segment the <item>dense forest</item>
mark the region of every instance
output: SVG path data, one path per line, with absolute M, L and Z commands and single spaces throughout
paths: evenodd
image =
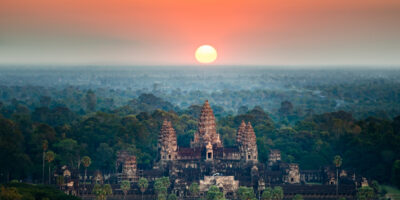
M 75 169 L 84 170 L 79 161 L 85 156 L 89 156 L 93 161 L 89 168 L 89 173 L 99 170 L 106 173 L 115 171 L 116 152 L 122 149 L 130 151 L 137 155 L 140 168 L 150 168 L 157 154 L 156 144 L 159 131 L 163 119 L 170 119 L 177 132 L 179 146 L 188 146 L 196 128 L 201 105 L 192 105 L 186 108 L 182 108 L 149 93 L 133 98 L 125 105 L 111 109 L 99 109 L 97 104 L 101 101 L 92 90 L 82 91 L 69 89 L 74 94 L 81 93 L 79 102 L 69 99 L 64 100 L 70 102 L 76 102 L 76 107 L 82 107 L 77 111 L 57 103 L 48 96 L 39 97 L 39 103 L 14 99 L 9 103 L 2 103 L 0 109 L 0 151 L 1 181 L 22 180 L 39 183 L 42 179 L 42 152 L 55 151 L 55 160 L 48 164 L 53 170 L 63 165 L 69 166 Z M 273 120 L 268 112 L 257 106 L 250 109 L 242 108 L 235 114 L 219 114 L 223 108 L 213 107 L 218 119 L 218 130 L 225 146 L 233 146 L 237 128 L 242 120 L 249 121 L 253 124 L 256 133 L 260 161 L 265 163 L 270 149 L 281 149 L 283 161 L 299 163 L 302 169 L 316 169 L 332 164 L 333 155 L 341 155 L 343 159 L 343 168 L 354 170 L 359 174 L 382 183 L 392 183 L 399 186 L 400 168 L 400 116 L 392 119 L 381 119 L 374 116 L 359 120 L 354 118 L 351 113 L 342 111 L 314 114 L 310 113 L 300 117 L 291 102 L 283 101 L 277 111 L 278 120 Z
M 118 150 L 126 150 L 136 155 L 139 169 L 150 169 L 157 156 L 157 139 L 163 119 L 170 120 L 177 133 L 179 146 L 188 147 L 196 130 L 202 103 L 208 98 L 217 119 L 218 130 L 225 147 L 234 146 L 237 129 L 242 120 L 251 122 L 256 134 L 260 162 L 266 163 L 270 149 L 280 149 L 284 162 L 299 163 L 301 169 L 320 169 L 327 166 L 332 166 L 335 155 L 340 155 L 343 159 L 342 168 L 380 183 L 400 186 L 400 83 L 398 70 L 294 70 L 229 68 L 184 70 L 172 67 L 167 70 L 155 68 L 122 68 L 115 69 L 99 68 L 34 68 L 1 68 L 0 79 L 0 183 L 25 190 L 24 196 L 46 195 L 42 198 L 65 198 L 60 194 L 43 186 L 19 185 L 15 182 L 41 183 L 50 181 L 55 182 L 43 168 L 52 172 L 66 166 L 83 174 L 85 169 L 81 161 L 89 157 L 91 162 L 87 173 L 92 174 L 99 170 L 105 174 L 116 172 L 116 158 Z M 1 188 L 2 194 L 16 195 L 13 191 Z

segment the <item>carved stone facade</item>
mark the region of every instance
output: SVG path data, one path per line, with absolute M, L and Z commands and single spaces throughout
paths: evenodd
M 241 158 L 247 161 L 257 162 L 258 158 L 258 152 L 257 148 L 256 139 L 255 133 L 252 126 L 250 122 L 248 122 L 243 131 L 242 133 L 241 131 L 241 138 L 240 140 L 239 147 L 241 154 Z M 240 128 L 242 127 L 239 127 L 238 133 L 240 132 Z
M 239 187 L 239 181 L 234 179 L 236 178 L 233 176 L 204 176 L 204 179 L 199 181 L 200 182 L 199 186 L 199 190 L 201 194 L 202 192 L 204 196 L 204 193 L 211 187 L 209 186 L 216 185 L 225 195 L 228 194 L 232 194 L 232 195 L 236 192 Z
M 118 182 L 120 182 L 124 180 L 127 180 L 131 182 L 137 182 L 138 178 L 137 173 L 137 165 L 136 156 L 130 154 L 126 151 L 119 151 L 117 155 L 117 161 L 116 165 L 118 174 Z
M 159 160 L 159 165 L 155 167 L 157 168 L 161 165 L 165 166 L 170 161 L 184 161 L 188 162 L 203 161 L 208 161 L 208 162 L 217 160 L 230 161 L 236 161 L 257 163 L 258 155 L 255 133 L 251 124 L 248 121 L 247 126 L 244 121 L 238 129 L 237 143 L 236 147 L 230 148 L 224 148 L 220 140 L 220 137 L 216 130 L 215 116 L 207 100 L 203 106 L 199 119 L 197 132 L 195 134 L 190 148 L 181 148 L 177 146 L 177 140 L 176 133 L 171 122 L 165 120 L 162 125 L 158 140 Z
M 194 136 L 194 139 L 191 144 L 192 147 L 204 147 L 209 143 L 210 143 L 214 146 L 218 147 L 222 147 L 222 144 L 220 138 L 218 133 L 217 135 L 215 117 L 211 108 L 208 102 L 209 101 L 206 101 L 203 106 L 201 112 L 198 123 L 198 129 Z
M 194 135 L 190 148 L 178 146 L 176 133 L 171 122 L 165 120 L 162 125 L 158 141 L 158 159 L 152 169 L 140 170 L 140 176 L 145 177 L 152 183 L 157 177 L 168 176 L 171 181 L 171 186 L 170 191 L 176 194 L 179 199 L 185 199 L 189 193 L 189 186 L 194 182 L 198 183 L 200 188 L 200 193 L 204 195 L 212 184 L 220 188 L 224 193 L 228 199 L 235 199 L 235 193 L 239 186 L 253 187 L 254 191 L 258 191 L 260 195 L 266 187 L 273 187 L 279 185 L 288 189 L 285 193 L 289 197 L 299 194 L 308 195 L 309 199 L 318 199 L 325 198 L 323 194 L 336 194 L 330 192 L 335 191 L 334 185 L 330 185 L 332 170 L 325 169 L 301 171 L 298 164 L 282 162 L 280 150 L 271 150 L 267 164 L 258 162 L 258 153 L 256 139 L 256 135 L 251 124 L 242 121 L 237 131 L 236 144 L 234 147 L 224 147 L 217 131 L 215 117 L 207 100 L 202 108 L 198 123 L 198 129 Z M 128 156 L 122 156 L 126 158 L 120 160 L 128 164 L 123 165 L 121 174 L 132 174 L 128 166 L 135 166 L 134 170 L 136 170 L 136 162 L 129 162 Z M 342 196 L 347 198 L 352 196 L 354 191 L 350 187 Z M 310 186 L 305 187 L 305 183 L 318 183 L 322 183 L 324 187 Z M 344 184 L 348 176 L 342 176 L 340 182 Z M 309 188 L 312 192 L 303 191 L 301 188 Z M 121 176 L 121 179 L 129 176 Z M 324 190 L 319 191 L 320 187 Z
M 173 127 L 172 126 L 171 122 L 164 120 L 159 136 L 158 143 L 158 147 L 160 155 L 160 160 L 165 161 L 178 159 L 178 158 L 177 149 L 178 151 L 177 142 L 176 133 Z
M 271 149 L 268 159 L 268 166 L 271 167 L 275 165 L 281 161 L 281 152 L 278 150 L 273 149 L 272 151 Z
M 285 179 L 285 183 L 286 182 L 290 184 L 299 184 L 300 182 L 300 172 L 298 164 L 289 164 L 288 168 L 284 171 L 286 171 Z

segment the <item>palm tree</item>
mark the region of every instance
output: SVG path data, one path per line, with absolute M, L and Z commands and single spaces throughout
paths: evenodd
M 336 168 L 336 197 L 338 194 L 338 183 L 339 185 L 338 170 L 339 168 L 342 164 L 342 160 L 341 156 L 337 155 L 334 158 L 333 163 L 335 164 Z
M 106 200 L 108 195 L 111 195 L 112 193 L 112 188 L 110 184 L 101 185 L 97 184 L 96 183 L 92 191 L 96 196 L 96 199 L 99 200 Z
M 129 191 L 131 186 L 129 181 L 127 180 L 123 180 L 125 181 L 122 181 L 120 186 L 122 191 L 124 192 L 124 200 L 126 199 L 127 192 Z
M 42 151 L 43 149 L 42 158 L 42 182 L 44 185 L 44 175 L 45 159 L 45 153 L 48 148 L 48 142 L 47 140 L 43 140 L 42 143 Z
M 57 185 L 58 185 L 60 190 L 61 190 L 63 185 L 64 185 L 64 176 L 63 175 L 59 175 L 58 177 L 57 175 L 56 181 Z
M 272 192 L 272 196 L 273 200 L 281 200 L 285 197 L 284 196 L 283 188 L 279 186 L 278 186 L 274 187 L 274 188 Z
M 53 162 L 55 158 L 55 153 L 53 151 L 49 151 L 47 152 L 46 153 L 45 158 L 48 163 L 49 167 L 48 165 L 49 178 L 49 182 L 47 183 L 51 184 L 51 177 L 50 168 L 51 162 Z
M 193 197 L 197 197 L 199 193 L 199 184 L 195 182 L 194 182 L 190 185 L 189 189 L 190 193 L 192 196 Z
M 87 169 L 91 164 L 91 158 L 87 156 L 84 156 L 81 161 L 81 164 L 82 162 L 85 168 L 84 183 L 84 191 L 86 191 L 86 183 L 87 173 Z
M 148 181 L 147 179 L 142 177 L 141 179 L 140 177 L 138 184 L 140 188 L 140 190 L 142 194 L 142 200 L 143 200 L 143 195 L 146 190 L 148 186 Z
M 273 189 L 271 187 L 267 187 L 263 192 L 261 198 L 263 200 L 272 200 L 273 198 Z

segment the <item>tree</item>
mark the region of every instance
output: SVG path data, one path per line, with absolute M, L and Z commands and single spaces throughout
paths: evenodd
M 357 192 L 357 200 L 371 200 L 375 199 L 375 194 L 373 188 L 372 188 L 368 186 L 364 186 L 364 187 L 359 188 Z
M 272 200 L 273 196 L 273 191 L 271 187 L 269 187 L 265 189 L 262 194 L 261 199 L 264 200 Z
M 75 169 L 80 161 L 81 160 L 77 160 L 77 158 L 79 155 L 79 147 L 77 141 L 69 138 L 68 139 L 64 139 L 55 144 L 54 146 L 56 149 L 61 160 L 61 163 L 70 166 L 70 167 Z
M 336 168 L 336 197 L 338 194 L 338 189 L 339 181 L 338 170 L 339 168 L 342 164 L 342 160 L 341 156 L 337 155 L 336 155 L 333 160 L 333 162 Z
M 175 194 L 172 194 L 168 195 L 168 196 L 167 200 L 177 200 L 177 196 Z
M 284 196 L 283 188 L 279 186 L 278 186 L 274 187 L 274 188 L 272 192 L 272 199 L 275 200 L 282 200 Z
M 400 160 L 396 160 L 393 164 L 392 169 L 391 180 L 393 185 L 396 185 L 399 189 L 400 187 Z
M 93 193 L 96 195 L 96 199 L 99 200 L 106 200 L 108 195 L 110 195 L 112 194 L 112 190 L 111 185 L 107 184 L 103 185 L 96 184 L 93 189 Z
M 239 188 L 237 192 L 238 198 L 241 200 L 250 200 L 254 198 L 255 198 L 254 192 L 253 188 L 249 187 L 242 186 L 240 187 Z
M 224 195 L 223 194 L 219 189 L 217 186 L 213 185 L 212 185 L 207 192 L 206 196 L 206 200 L 222 200 L 224 199 Z
M 85 97 L 86 105 L 87 110 L 91 112 L 94 112 L 96 108 L 96 106 L 97 100 L 96 95 L 92 90 L 88 90 Z
M 296 194 L 293 198 L 293 200 L 303 200 L 303 196 L 299 194 Z
M 145 178 L 143 177 L 139 179 L 138 183 L 140 190 L 142 194 L 142 200 L 143 200 L 143 195 L 146 190 L 147 190 L 148 186 L 148 180 Z
M 44 185 L 44 176 L 45 160 L 45 153 L 48 148 L 48 142 L 47 140 L 43 140 L 42 143 L 42 151 L 43 149 L 42 158 L 42 182 Z
M 61 191 L 61 188 L 64 184 L 64 176 L 62 175 L 58 176 L 57 175 L 56 182 L 60 189 Z
M 22 195 L 18 193 L 17 189 L 15 187 L 11 187 L 7 188 L 3 186 L 1 186 L 0 191 L 0 199 L 3 200 L 20 200 L 22 199 Z
M 49 180 L 48 184 L 51 184 L 51 167 L 50 167 L 52 162 L 53 162 L 55 158 L 55 153 L 53 151 L 49 151 L 47 152 L 46 153 L 45 158 L 48 163 L 48 166 Z
M 29 166 L 30 162 L 29 157 L 23 152 L 24 146 L 24 137 L 22 133 L 18 130 L 18 125 L 10 120 L 3 118 L 0 113 L 0 172 L 2 175 L 1 177 L 7 181 L 12 180 L 9 178 L 20 178 L 15 175 L 20 175 L 29 170 Z M 39 154 L 39 164 L 40 162 L 40 152 Z
M 120 186 L 122 191 L 124 192 L 124 199 L 126 199 L 126 196 L 131 187 L 130 182 L 127 180 L 125 180 L 121 182 L 121 186 Z
M 189 189 L 190 195 L 194 197 L 197 196 L 198 196 L 199 192 L 199 184 L 195 182 L 194 182 L 190 185 Z
M 84 183 L 84 191 L 86 191 L 86 183 L 87 173 L 87 169 L 91 164 L 91 158 L 88 156 L 84 156 L 81 160 L 81 162 L 85 168 Z
M 154 184 L 154 189 L 156 193 L 159 200 L 165 200 L 167 197 L 168 189 L 170 185 L 170 182 L 169 177 L 160 177 L 162 178 L 157 178 Z

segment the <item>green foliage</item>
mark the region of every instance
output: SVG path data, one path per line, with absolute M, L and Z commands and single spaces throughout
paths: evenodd
M 273 196 L 273 189 L 271 187 L 267 187 L 263 192 L 261 196 L 261 199 L 264 200 L 272 200 Z
M 79 198 L 74 196 L 67 195 L 63 192 L 57 189 L 52 186 L 46 185 L 35 185 L 23 183 L 10 183 L 6 185 L 3 187 L 8 188 L 15 188 L 16 190 L 13 189 L 13 195 L 15 195 L 15 191 L 20 195 L 22 200 L 30 200 L 41 199 L 62 200 L 79 200 Z M 17 196 L 15 196 L 11 199 L 17 199 L 19 198 L 14 198 Z
M 336 155 L 333 160 L 333 164 L 338 168 L 342 165 L 342 160 L 341 156 L 337 155 Z
M 0 191 L 0 199 L 3 200 L 18 200 L 22 199 L 22 195 L 18 193 L 17 189 L 15 187 L 11 187 L 7 188 L 3 186 L 1 186 Z
M 122 180 L 120 187 L 121 189 L 124 193 L 125 196 L 129 190 L 130 190 L 131 186 L 129 181 L 125 180 L 123 182 Z
M 176 131 L 179 146 L 189 146 L 197 127 L 197 121 L 201 108 L 200 104 L 204 97 L 209 97 L 212 105 L 218 113 L 217 120 L 218 129 L 225 146 L 234 146 L 236 132 L 241 120 L 250 121 L 255 129 L 260 163 L 266 163 L 271 149 L 280 149 L 283 161 L 300 163 L 301 169 L 318 169 L 326 165 L 332 164 L 332 158 L 336 155 L 341 155 L 344 161 L 340 164 L 345 168 L 355 169 L 356 173 L 382 183 L 391 183 L 400 187 L 400 163 L 400 116 L 393 119 L 369 117 L 378 114 L 368 109 L 378 103 L 368 103 L 367 110 L 354 113 L 342 111 L 323 113 L 328 110 L 322 107 L 337 103 L 327 97 L 331 95 L 351 95 L 342 88 L 323 86 L 321 90 L 326 92 L 327 100 L 312 102 L 305 100 L 300 105 L 298 99 L 291 99 L 271 91 L 258 91 L 216 92 L 211 96 L 201 91 L 188 92 L 185 99 L 180 91 L 174 91 L 175 95 L 163 93 L 158 89 L 156 93 L 141 95 L 144 91 L 105 91 L 101 89 L 86 90 L 70 87 L 57 91 L 48 92 L 38 95 L 26 89 L 0 88 L 7 100 L 2 100 L 0 112 L 4 116 L 0 118 L 0 171 L 4 174 L 2 182 L 6 182 L 5 177 L 20 180 L 30 177 L 35 181 L 41 180 L 42 154 L 50 149 L 55 152 L 55 159 L 50 163 L 54 168 L 66 165 L 75 171 L 83 155 L 91 156 L 92 161 L 88 170 L 89 175 L 95 170 L 110 172 L 115 169 L 116 151 L 127 150 L 137 156 L 138 164 L 147 168 L 151 167 L 157 154 L 157 142 L 159 130 L 163 119 L 170 119 Z M 21 96 L 19 90 L 37 100 L 12 100 L 12 95 Z M 95 112 L 86 113 L 86 103 L 96 100 Z M 274 98 L 277 103 L 258 102 L 257 99 Z M 301 110 L 302 105 L 313 105 L 313 111 Z M 352 116 L 360 116 L 360 112 L 369 113 L 360 120 Z M 229 110 L 236 110 L 242 105 L 238 116 Z M 178 107 L 167 101 L 176 102 L 183 101 Z M 231 101 L 236 97 L 246 100 Z M 373 85 L 369 85 L 376 91 L 380 91 Z M 389 116 L 396 116 L 394 110 Z M 88 93 L 91 100 L 86 102 Z M 291 102 L 280 103 L 286 99 Z M 114 103 L 107 100 L 110 96 Z M 222 100 L 223 104 L 215 105 Z M 364 95 L 367 99 L 372 96 Z M 346 105 L 352 104 L 347 100 Z M 278 123 L 284 119 L 285 123 Z M 368 100 L 359 100 L 364 103 Z M 262 106 L 252 107 L 258 104 Z M 219 105 L 224 105 L 223 109 Z
M 272 191 L 272 199 L 275 200 L 282 200 L 284 196 L 283 188 L 279 186 L 276 186 Z
M 296 194 L 293 198 L 293 200 L 303 200 L 303 196 L 299 194 Z
M 167 200 L 177 200 L 177 196 L 174 194 L 169 194 Z
M 169 185 L 170 187 L 170 182 L 169 177 L 161 177 L 156 179 L 154 185 L 154 189 L 157 195 L 157 198 L 160 200 L 165 200 L 167 197 L 168 191 Z
M 81 160 L 81 162 L 85 168 L 88 168 L 91 164 L 92 162 L 90 157 L 88 156 L 84 156 Z
M 190 185 L 189 189 L 190 195 L 194 196 L 198 196 L 199 194 L 199 190 L 200 192 L 199 188 L 199 184 L 195 182 L 194 182 Z
M 222 200 L 224 199 L 224 195 L 223 194 L 217 186 L 213 185 L 212 185 L 207 192 L 206 196 L 206 200 Z
M 142 177 L 141 177 L 138 182 L 138 186 L 139 186 L 141 192 L 143 193 L 147 190 L 149 183 L 148 185 L 148 180 L 146 178 Z
M 400 188 L 400 160 L 396 160 L 393 164 L 392 171 L 391 180 L 393 185 L 398 186 L 396 187 Z
M 95 185 L 92 192 L 96 195 L 96 199 L 99 200 L 106 200 L 108 196 L 112 194 L 112 190 L 111 185 L 107 184 L 104 185 L 96 184 Z
M 167 194 L 163 192 L 164 193 L 158 193 L 157 196 L 157 200 L 166 200 L 167 198 Z
M 251 187 L 240 186 L 238 190 L 237 191 L 237 195 L 240 200 L 250 200 L 254 198 L 255 198 L 255 196 L 253 188 Z
M 357 200 L 372 200 L 376 198 L 373 188 L 372 188 L 368 186 L 364 186 L 364 187 L 359 188 L 357 192 Z

